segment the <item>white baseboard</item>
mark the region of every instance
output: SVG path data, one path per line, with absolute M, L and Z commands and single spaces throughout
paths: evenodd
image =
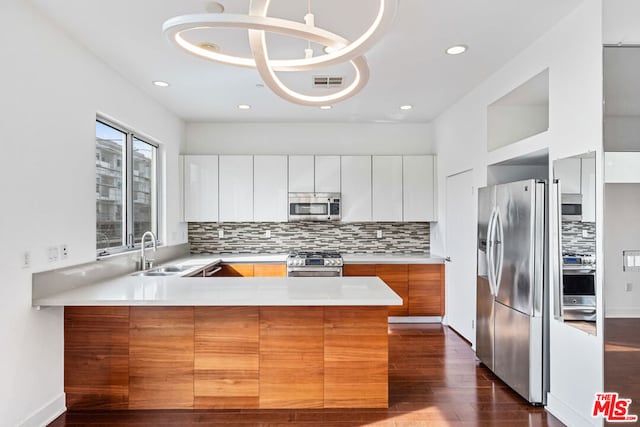
M 615 308 L 606 308 L 605 313 L 605 318 L 640 318 L 640 307 L 619 307 Z
M 388 323 L 442 323 L 442 318 L 438 316 L 388 316 Z
M 20 427 L 43 427 L 50 423 L 66 411 L 66 397 L 64 392 L 61 395 L 39 409 L 34 413 L 19 424 Z
M 549 392 L 547 395 L 547 405 L 545 409 L 567 426 L 577 427 L 586 426 L 584 427 L 600 426 L 602 422 L 601 419 L 589 417 L 576 411 L 571 407 L 567 405 Z

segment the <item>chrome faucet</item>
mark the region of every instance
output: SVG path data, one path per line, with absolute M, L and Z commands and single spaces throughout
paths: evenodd
M 155 235 L 152 231 L 147 231 L 142 235 L 141 242 L 141 254 L 139 268 L 141 270 L 146 270 L 152 267 L 153 263 L 153 260 L 147 260 L 145 253 L 145 240 L 147 236 L 151 236 L 151 241 L 154 252 L 157 251 L 157 239 Z

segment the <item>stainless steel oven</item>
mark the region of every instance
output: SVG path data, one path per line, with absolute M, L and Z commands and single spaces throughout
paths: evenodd
M 592 259 L 590 259 L 585 256 L 574 256 L 563 256 L 563 316 L 565 320 L 571 320 L 596 321 L 595 266 Z
M 287 277 L 337 277 L 342 276 L 343 264 L 343 260 L 340 254 L 336 252 L 298 252 L 290 254 L 287 258 Z
M 341 218 L 341 206 L 340 201 L 341 197 L 340 193 L 289 193 L 289 202 L 288 217 L 289 221 L 339 221 Z

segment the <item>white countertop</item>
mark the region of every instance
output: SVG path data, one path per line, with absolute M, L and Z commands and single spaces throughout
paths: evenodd
M 34 306 L 228 306 L 393 306 L 402 305 L 402 299 L 396 294 L 380 279 L 376 277 L 287 278 L 280 277 L 250 278 L 193 278 L 176 276 L 154 277 L 128 275 L 99 283 L 69 290 L 32 301 Z
M 398 255 L 376 254 L 342 254 L 343 259 L 345 264 L 439 264 L 444 263 L 444 258 L 436 256 L 416 255 Z M 193 255 L 190 259 L 201 259 L 210 260 L 219 259 L 225 263 L 286 263 L 287 254 L 277 254 L 273 255 L 257 254 L 217 254 L 215 255 Z
M 397 255 L 375 254 L 342 254 L 343 260 L 345 264 L 440 264 L 444 263 L 444 258 L 435 256 L 417 255 Z

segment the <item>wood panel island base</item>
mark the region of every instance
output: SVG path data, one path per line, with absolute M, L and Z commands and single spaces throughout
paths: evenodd
M 388 357 L 387 306 L 66 306 L 64 316 L 65 342 L 65 388 L 68 410 L 104 409 L 225 409 L 286 408 L 388 408 Z

